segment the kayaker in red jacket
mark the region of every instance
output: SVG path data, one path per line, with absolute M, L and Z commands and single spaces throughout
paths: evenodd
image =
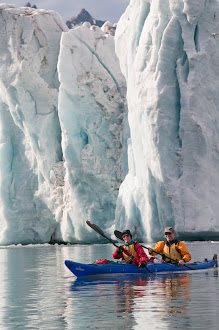
M 130 231 L 131 230 L 124 230 L 122 233 L 122 238 L 124 241 L 124 245 L 119 247 L 114 251 L 112 255 L 114 259 L 118 259 L 122 258 L 126 263 L 132 263 L 144 268 L 147 267 L 147 263 L 149 260 L 142 247 L 139 243 L 132 240 L 132 235 Z

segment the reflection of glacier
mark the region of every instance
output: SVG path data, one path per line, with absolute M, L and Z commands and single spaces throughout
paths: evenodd
M 20 8 L 4 4 L 0 5 L 1 46 L 0 55 L 0 199 L 0 244 L 59 241 L 70 242 L 91 242 L 97 239 L 96 233 L 86 227 L 86 219 L 94 222 L 110 233 L 114 224 L 120 229 L 128 227 L 136 232 L 141 239 L 159 238 L 165 225 L 175 225 L 177 231 L 190 237 L 216 237 L 219 231 L 217 220 L 219 208 L 216 198 L 219 185 L 218 167 L 219 155 L 218 132 L 218 73 L 217 38 L 212 36 L 219 28 L 215 19 L 219 14 L 218 5 L 214 2 L 200 0 L 197 7 L 196 1 L 170 0 L 151 1 L 141 0 L 137 2 L 133 0 L 119 22 L 116 33 L 116 57 L 114 49 L 114 40 L 107 22 L 103 28 L 92 27 L 87 23 L 73 30 L 68 29 L 59 15 L 51 11 Z M 126 88 L 125 78 L 127 83 L 127 97 L 129 110 L 127 123 Z

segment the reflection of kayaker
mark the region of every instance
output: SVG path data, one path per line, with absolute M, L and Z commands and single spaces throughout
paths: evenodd
M 132 280 L 124 281 L 118 281 L 118 280 L 113 283 L 114 291 L 116 298 L 117 308 L 114 312 L 121 313 L 132 313 L 134 310 L 135 300 L 141 298 L 145 297 L 145 288 L 150 279 L 147 278 L 132 278 Z
M 178 262 L 179 265 L 183 265 L 191 260 L 191 256 L 186 246 L 182 241 L 178 241 L 175 237 L 175 232 L 173 228 L 171 227 L 166 227 L 164 233 L 166 240 L 167 241 L 161 241 L 157 242 L 155 248 L 148 248 L 148 250 L 151 255 L 162 254 L 163 258 L 164 261 L 168 263 L 174 263 L 173 259 Z
M 149 259 L 144 251 L 142 247 L 138 242 L 133 240 L 132 237 L 130 230 L 124 230 L 122 233 L 122 238 L 124 242 L 124 245 L 119 247 L 114 251 L 112 255 L 114 259 L 121 259 L 125 261 L 127 263 L 131 263 L 139 266 L 145 269 L 149 260 Z
M 188 274 L 176 274 L 179 276 L 172 277 L 170 276 L 162 279 L 162 283 L 160 286 L 162 287 L 165 294 L 166 298 L 169 297 L 171 301 L 175 298 L 179 297 L 179 296 L 183 298 L 189 298 L 190 294 L 191 273 L 186 273 Z

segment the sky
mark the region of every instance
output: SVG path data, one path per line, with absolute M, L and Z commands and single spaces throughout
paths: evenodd
M 59 13 L 63 18 L 65 22 L 72 17 L 78 15 L 80 11 L 84 8 L 90 13 L 93 18 L 101 20 L 108 20 L 112 23 L 117 23 L 119 19 L 125 10 L 131 0 L 30 0 L 17 0 L 5 1 L 3 0 L 2 3 L 6 3 L 15 5 L 17 7 L 23 7 L 28 1 L 32 5 L 36 5 L 38 9 L 46 9 L 53 10 Z

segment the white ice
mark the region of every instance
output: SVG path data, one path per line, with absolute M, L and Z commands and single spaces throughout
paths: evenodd
M 69 31 L 61 17 L 53 11 L 39 10 L 28 8 L 17 8 L 11 5 L 1 4 L 0 9 L 1 42 L 0 59 L 0 141 L 0 244 L 41 243 L 53 241 L 66 242 L 88 241 L 98 235 L 85 224 L 86 220 L 111 226 L 114 220 L 114 211 L 119 187 L 127 171 L 127 155 L 126 144 L 128 134 L 126 98 L 126 86 L 114 49 L 114 39 L 110 32 L 112 27 L 109 23 L 105 25 L 107 32 L 87 24 L 73 31 Z M 123 131 L 123 122 L 126 127 Z
M 101 238 L 86 225 L 86 220 L 92 221 L 110 236 L 114 229 L 131 229 L 138 238 L 149 241 L 163 237 L 164 226 L 174 226 L 181 238 L 212 239 L 219 237 L 219 205 L 217 199 L 219 191 L 219 97 L 218 90 L 219 80 L 218 33 L 219 2 L 215 0 L 132 0 L 117 26 L 107 21 L 101 29 L 86 23 L 70 31 L 56 12 L 29 8 L 19 8 L 5 4 L 0 5 L 0 179 L 0 245 L 18 244 L 94 242 Z
M 219 95 L 218 91 L 219 81 L 219 41 L 218 34 L 219 1 L 159 0 L 131 0 L 130 4 L 118 23 L 116 34 L 116 52 L 119 58 L 122 71 L 126 78 L 127 84 L 128 115 L 131 138 L 129 144 L 129 172 L 121 186 L 117 203 L 116 218 L 116 228 L 129 227 L 146 240 L 161 238 L 164 226 L 174 226 L 181 238 L 200 238 L 219 237 L 219 204 L 217 200 L 219 192 Z
M 86 225 L 86 220 L 93 222 L 103 229 L 109 228 L 114 223 L 116 202 L 119 187 L 127 171 L 127 133 L 126 120 L 127 116 L 126 101 L 126 86 L 124 78 L 120 70 L 119 63 L 114 50 L 114 38 L 111 34 L 105 33 L 105 28 L 93 27 L 86 24 L 80 27 L 62 34 L 61 46 L 58 65 L 59 79 L 61 83 L 59 91 L 59 115 L 62 132 L 62 147 L 66 170 L 64 196 L 64 206 L 60 228 L 62 241 L 92 240 L 97 234 Z

